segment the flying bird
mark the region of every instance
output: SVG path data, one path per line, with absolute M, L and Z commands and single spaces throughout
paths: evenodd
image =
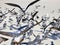
M 25 15 L 26 10 L 32 5 L 38 2 L 39 1 L 41 0 L 36 0 L 34 1 L 29 4 L 28 5 L 24 11 L 23 8 L 20 6 L 16 4 L 10 3 L 4 3 L 11 6 L 18 7 L 24 14 Z M 19 21 L 20 23 L 20 20 Z
M 16 4 L 10 3 L 4 3 L 11 6 L 18 7 L 20 9 L 21 9 L 21 10 L 24 14 L 26 10 L 32 5 L 41 0 L 36 0 L 34 1 L 29 4 L 28 5 L 24 11 L 23 8 L 21 8 L 22 7 Z

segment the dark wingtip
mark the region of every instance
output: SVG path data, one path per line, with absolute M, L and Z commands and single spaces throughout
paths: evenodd
M 4 4 L 10 5 L 12 3 L 6 3 Z
M 4 3 L 11 6 L 15 6 L 15 4 L 11 3 Z

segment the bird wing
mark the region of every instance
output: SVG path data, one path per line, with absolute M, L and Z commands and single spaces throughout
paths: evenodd
M 32 2 L 25 8 L 27 9 L 24 10 L 21 8 L 22 7 L 16 4 L 10 3 L 5 3 L 5 4 L 16 7 L 20 8 L 22 11 L 23 12 L 25 12 L 28 8 L 30 6 L 34 4 L 39 1 L 41 0 L 36 0 Z
M 18 4 L 8 3 L 4 3 L 11 6 L 18 7 L 20 9 L 21 9 L 22 13 L 23 12 L 25 11 L 20 7 L 22 6 L 16 5 Z
M 36 0 L 32 2 L 26 7 L 25 12 L 28 8 L 28 7 L 34 4 L 39 1 L 41 0 Z

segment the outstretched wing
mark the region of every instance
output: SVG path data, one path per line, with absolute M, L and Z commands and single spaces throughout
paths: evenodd
M 28 7 L 34 4 L 39 1 L 41 0 L 36 0 L 32 2 L 26 7 L 25 12 L 28 8 Z
M 18 7 L 20 9 L 22 9 L 21 10 L 24 14 L 24 10 L 20 7 L 22 6 L 16 5 L 18 4 L 8 3 L 4 3 L 11 6 Z
M 34 4 L 39 1 L 41 0 L 36 0 L 32 2 L 25 8 L 27 9 L 24 10 L 21 8 L 22 7 L 16 4 L 10 3 L 5 3 L 5 4 L 16 7 L 20 8 L 22 12 L 25 12 L 28 8 L 30 6 Z

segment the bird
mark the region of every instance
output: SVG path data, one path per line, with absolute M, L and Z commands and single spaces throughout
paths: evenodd
M 26 10 L 32 5 L 41 0 L 36 0 L 34 1 L 29 4 L 28 5 L 24 11 L 23 8 L 20 6 L 16 4 L 10 3 L 4 3 L 11 6 L 18 7 L 20 10 L 21 8 L 21 10 L 24 14 Z
M 28 5 L 24 11 L 23 8 L 17 4 L 9 3 L 4 3 L 11 6 L 17 7 L 23 12 L 24 16 L 26 13 L 25 13 L 30 6 L 38 2 L 39 1 L 41 0 L 36 0 L 34 1 L 29 4 Z M 22 17 L 23 17 L 23 16 L 22 15 Z M 22 18 L 21 17 L 21 19 L 22 19 Z M 20 23 L 20 20 L 19 21 Z

